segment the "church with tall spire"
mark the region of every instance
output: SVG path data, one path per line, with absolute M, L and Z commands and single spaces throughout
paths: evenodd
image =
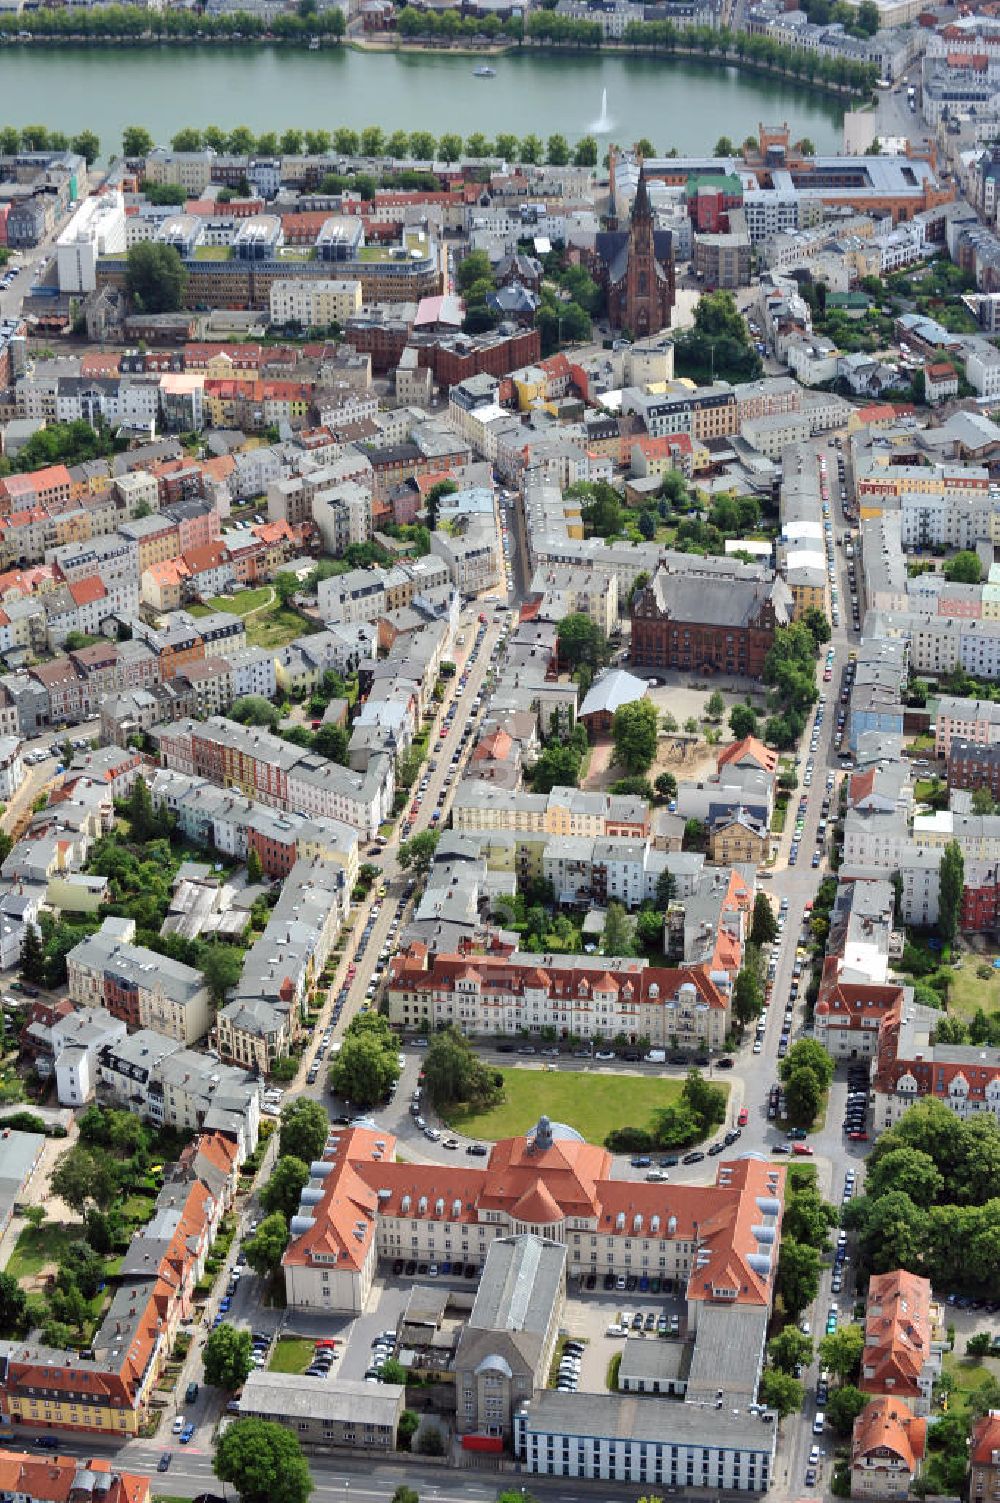
M 609 319 L 612 327 L 625 330 L 634 338 L 646 337 L 670 326 L 675 297 L 674 257 L 671 231 L 655 229 L 644 171 L 640 172 L 628 230 L 605 231 L 597 235 L 595 248 L 607 296 Z

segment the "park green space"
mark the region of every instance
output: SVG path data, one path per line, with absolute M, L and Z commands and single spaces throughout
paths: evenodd
M 627 1125 L 651 1129 L 658 1111 L 679 1101 L 684 1082 L 683 1077 L 673 1078 L 594 1072 L 514 1068 L 503 1070 L 505 1100 L 496 1107 L 482 1112 L 450 1111 L 447 1124 L 467 1135 L 492 1140 L 523 1134 L 536 1124 L 541 1114 L 575 1128 L 589 1143 L 602 1144 L 609 1131 Z M 729 1087 L 721 1082 L 713 1082 L 726 1092 Z
M 223 611 L 245 618 L 248 645 L 269 648 L 279 648 L 302 636 L 317 631 L 316 625 L 290 607 L 279 604 L 271 587 L 266 587 L 239 591 L 231 595 L 213 597 L 203 604 L 189 607 L 190 613 L 196 617 L 206 615 L 213 611 Z
M 949 968 L 950 984 L 948 999 L 948 1012 L 971 1019 L 980 1008 L 988 1014 L 1000 1011 L 1000 970 L 991 970 L 989 979 L 982 979 L 977 974 L 977 967 L 986 964 L 991 965 L 992 957 L 969 955 L 963 957 L 961 966 Z
M 952 1352 L 945 1352 L 943 1360 L 944 1371 L 951 1376 L 954 1386 L 949 1396 L 949 1411 L 954 1412 L 967 1406 L 969 1399 L 976 1390 L 991 1379 L 1000 1379 L 1000 1360 L 988 1357 L 976 1358 L 960 1356 Z
M 261 588 L 241 590 L 231 595 L 226 595 L 210 598 L 206 603 L 189 607 L 191 615 L 202 616 L 218 610 L 242 617 L 266 605 L 274 599 L 274 593 L 269 585 Z

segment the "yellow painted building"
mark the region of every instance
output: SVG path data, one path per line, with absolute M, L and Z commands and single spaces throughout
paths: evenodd
M 164 527 L 158 532 L 148 534 L 138 542 L 138 555 L 140 576 L 148 569 L 155 565 L 178 558 L 180 554 L 180 546 L 179 531 L 176 524 L 164 519 Z
M 548 386 L 548 377 L 540 367 L 530 366 L 521 369 L 513 374 L 512 381 L 517 395 L 518 411 L 527 413 L 533 407 L 546 401 Z
M 759 863 L 766 858 L 769 844 L 768 830 L 745 818 L 735 818 L 727 824 L 719 827 L 711 837 L 709 847 L 712 860 L 717 864 L 728 866 L 738 863 Z

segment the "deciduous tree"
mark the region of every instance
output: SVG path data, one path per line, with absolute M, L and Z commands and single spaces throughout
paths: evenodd
M 84 157 L 88 167 L 96 160 L 100 152 L 100 141 L 98 136 L 92 131 L 88 129 L 80 132 L 71 138 L 70 146 L 73 151 Z
M 27 1308 L 27 1296 L 13 1276 L 7 1273 L 0 1273 L 0 1329 L 6 1338 L 17 1336 L 22 1330 Z
M 177 251 L 173 246 L 162 242 L 144 241 L 130 246 L 126 258 L 126 290 L 138 309 L 147 313 L 173 312 L 182 306 L 187 286 L 187 272 Z
M 234 1392 L 243 1385 L 252 1368 L 252 1337 L 249 1329 L 238 1329 L 234 1326 L 222 1324 L 210 1333 L 205 1343 L 203 1358 L 205 1383 Z
M 502 1098 L 502 1076 L 487 1067 L 474 1051 L 465 1036 L 452 1026 L 434 1033 L 424 1059 L 424 1076 L 430 1100 L 439 1108 L 458 1102 L 479 1106 L 493 1105 Z
M 289 1222 L 297 1209 L 302 1191 L 309 1179 L 309 1166 L 300 1159 L 289 1155 L 278 1158 L 269 1179 L 260 1192 L 260 1201 L 267 1213 L 279 1212 Z
M 400 1071 L 395 1048 L 388 1048 L 376 1036 L 348 1033 L 343 1040 L 341 1050 L 330 1070 L 330 1085 L 334 1093 L 362 1107 L 370 1107 L 385 1101 L 399 1078 Z
M 741 740 L 746 737 L 759 735 L 759 723 L 756 711 L 750 706 L 738 704 L 731 709 L 729 719 L 730 728 L 736 740 Z
M 844 1439 L 852 1433 L 854 1423 L 870 1400 L 870 1396 L 860 1391 L 855 1385 L 845 1385 L 831 1393 L 826 1406 L 826 1418 L 836 1433 Z
M 557 645 L 560 662 L 571 671 L 585 663 L 595 669 L 607 661 L 608 653 L 607 641 L 600 629 L 589 617 L 581 613 L 570 613 L 559 622 L 557 629 Z
M 77 1142 L 62 1155 L 51 1174 L 49 1182 L 52 1193 L 63 1201 L 81 1217 L 91 1204 L 102 1210 L 107 1210 L 114 1202 L 118 1193 L 119 1181 L 116 1162 L 103 1150 L 91 1149 Z
M 409 840 L 402 843 L 399 848 L 398 859 L 400 866 L 405 870 L 412 868 L 417 875 L 424 875 L 430 868 L 440 835 L 437 830 L 425 830 L 415 835 Z
M 248 1265 L 262 1277 L 269 1277 L 278 1268 L 289 1238 L 288 1224 L 281 1213 L 271 1213 L 261 1222 L 255 1235 L 244 1243 L 244 1249 Z
M 773 1366 L 784 1372 L 794 1375 L 797 1367 L 805 1367 L 811 1362 L 814 1350 L 812 1339 L 794 1325 L 789 1323 L 774 1337 L 768 1343 L 768 1356 Z
M 612 724 L 615 754 L 615 761 L 632 773 L 644 773 L 652 764 L 656 755 L 658 716 L 655 705 L 649 699 L 642 699 L 619 707 L 615 712 Z
M 313 1489 L 313 1482 L 298 1439 L 286 1426 L 257 1419 L 237 1419 L 221 1433 L 212 1466 L 219 1479 L 235 1486 L 242 1503 L 306 1503 Z
M 819 1287 L 820 1262 L 817 1250 L 786 1236 L 782 1238 L 778 1264 L 777 1289 L 781 1296 L 786 1314 L 792 1319 L 798 1319 L 801 1313 L 816 1297 Z
M 141 126 L 133 126 L 123 128 L 122 143 L 123 155 L 128 158 L 145 158 L 153 148 L 154 143 L 151 135 L 148 130 Z
M 601 942 L 602 953 L 611 956 L 627 956 L 635 953 L 633 925 L 622 904 L 612 901 L 608 907 Z
M 279 1153 L 281 1157 L 292 1157 L 309 1164 L 320 1159 L 324 1150 L 329 1130 L 328 1115 L 320 1103 L 307 1097 L 298 1097 L 283 1107 L 280 1124 Z
M 818 1345 L 821 1364 L 831 1370 L 843 1383 L 852 1380 L 858 1373 L 865 1342 L 864 1332 L 861 1326 L 856 1324 L 847 1324 L 824 1336 Z
M 804 1399 L 803 1385 L 790 1374 L 775 1368 L 768 1368 L 761 1374 L 758 1397 L 760 1402 L 775 1410 L 781 1419 L 801 1410 Z

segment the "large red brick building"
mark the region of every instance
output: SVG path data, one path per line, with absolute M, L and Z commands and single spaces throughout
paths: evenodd
M 741 574 L 720 570 L 701 570 L 693 558 L 691 568 L 682 574 L 660 567 L 651 582 L 634 597 L 631 613 L 631 664 L 649 669 L 672 667 L 707 673 L 719 672 L 746 677 L 760 677 L 778 627 L 789 624 L 792 616 L 792 598 L 782 579 L 751 571 Z

